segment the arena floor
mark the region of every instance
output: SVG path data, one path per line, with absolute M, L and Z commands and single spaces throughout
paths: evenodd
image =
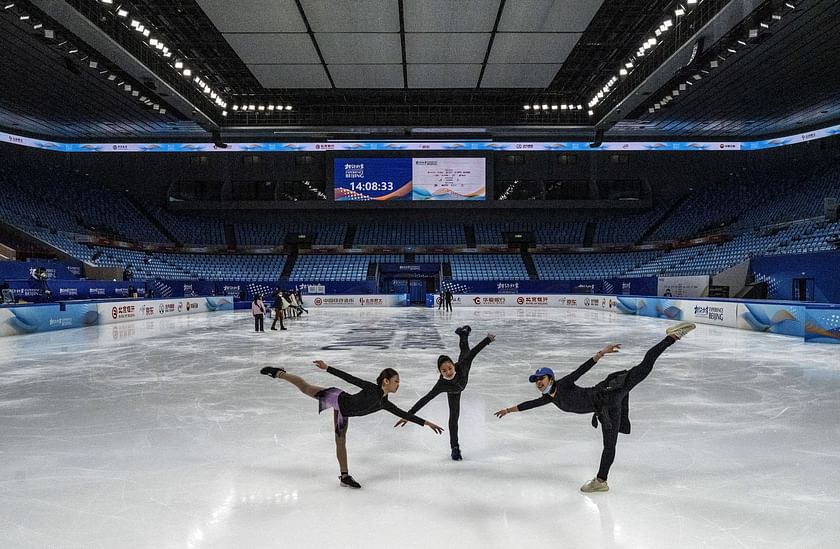
M 604 358 L 580 383 L 593 385 L 611 371 L 632 366 L 664 335 L 667 321 L 575 310 L 463 309 L 450 313 L 407 307 L 403 309 L 319 310 L 289 323 L 289 331 L 256 334 L 246 312 L 218 313 L 0 339 L 0 547 L 9 548 L 460 548 L 572 547 L 577 548 L 706 548 L 831 547 L 840 539 L 840 360 L 837 346 L 806 344 L 795 338 L 702 326 L 665 352 L 650 377 L 631 393 L 632 435 L 620 437 L 608 494 L 584 495 L 578 487 L 596 473 L 602 440 L 587 416 L 566 414 L 551 406 L 496 419 L 492 412 L 537 396 L 526 376 L 539 366 L 550 366 L 560 375 L 572 370 L 607 343 L 622 342 L 623 352 Z M 280 365 L 318 385 L 351 386 L 311 365 L 316 358 L 371 381 L 386 366 L 401 373 L 401 389 L 390 399 L 405 410 L 435 383 L 438 354 L 457 355 L 456 327 L 466 323 L 473 327 L 472 344 L 491 331 L 498 338 L 476 358 L 462 405 L 460 436 L 464 461 L 450 461 L 448 437 L 411 424 L 395 431 L 396 418 L 385 412 L 350 420 L 348 443 L 351 473 L 364 486 L 360 491 L 338 487 L 331 414 L 317 415 L 317 404 L 286 383 L 257 374 L 262 365 Z M 419 414 L 446 427 L 446 398 L 440 395 Z

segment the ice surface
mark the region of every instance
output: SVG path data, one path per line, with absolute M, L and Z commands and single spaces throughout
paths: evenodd
M 631 393 L 632 435 L 620 437 L 607 494 L 584 495 L 578 488 L 597 471 L 602 439 L 586 416 L 562 413 L 553 405 L 496 419 L 492 412 L 537 396 L 526 376 L 539 366 L 550 366 L 560 375 L 573 369 L 608 342 L 622 342 L 623 352 L 604 358 L 580 383 L 593 385 L 611 371 L 632 366 L 663 336 L 667 321 L 594 311 L 491 309 L 436 310 L 409 309 L 319 310 L 289 322 L 289 331 L 256 334 L 246 312 L 219 313 L 3 338 L 0 346 L 0 548 L 128 548 L 486 548 L 553 547 L 607 548 L 836 547 L 840 536 L 840 351 L 837 346 L 806 344 L 795 338 L 702 326 L 662 354 L 650 377 Z M 456 326 L 471 324 L 473 345 L 490 331 L 498 338 L 476 358 L 459 419 L 463 462 L 450 461 L 448 438 L 412 424 L 393 430 L 396 418 L 385 412 L 350 420 L 348 439 L 350 470 L 363 489 L 339 488 L 330 414 L 317 415 L 317 403 L 286 383 L 257 374 L 263 365 L 280 365 L 318 385 L 353 388 L 311 365 L 316 358 L 368 380 L 390 365 L 401 373 L 401 389 L 390 398 L 405 410 L 435 383 L 438 354 L 458 355 Z M 446 427 L 446 397 L 441 394 L 419 414 Z

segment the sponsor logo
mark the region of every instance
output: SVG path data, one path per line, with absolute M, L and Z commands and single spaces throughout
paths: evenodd
M 65 295 L 68 296 L 77 296 L 78 294 L 78 289 L 76 288 L 60 288 L 59 290 L 59 294 L 63 296 Z
M 517 299 L 517 303 L 521 305 L 523 304 L 527 306 L 543 306 L 549 304 L 549 297 L 521 297 Z
M 319 297 L 314 299 L 314 303 L 317 307 L 318 306 L 322 305 L 322 299 Z
M 481 305 L 481 298 L 479 297 L 475 297 L 473 300 L 474 304 L 477 305 Z
M 699 319 L 707 319 L 712 321 L 723 322 L 724 320 L 724 307 L 708 306 L 694 306 L 694 318 Z
M 123 319 L 132 319 L 136 318 L 136 305 L 121 305 L 112 307 L 111 315 L 112 319 L 116 320 Z
M 91 288 L 89 291 L 89 295 L 106 295 L 106 289 L 104 288 Z
M 63 317 L 65 318 L 51 319 L 49 321 L 49 325 L 52 329 L 52 327 L 62 328 L 67 327 L 72 327 L 72 318 Z

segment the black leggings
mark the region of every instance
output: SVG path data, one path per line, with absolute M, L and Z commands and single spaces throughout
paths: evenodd
M 450 444 L 451 448 L 459 447 L 458 432 L 458 424 L 460 413 L 460 404 L 461 392 L 457 393 L 447 393 L 449 408 L 449 425 Z M 462 333 L 459 337 L 459 348 L 460 352 L 457 364 L 462 373 L 464 385 L 465 388 L 468 378 L 469 372 L 473 358 L 469 344 L 467 334 Z
M 670 337 L 667 337 L 646 352 L 642 362 L 629 370 L 623 389 L 611 395 L 609 403 L 610 429 L 606 428 L 603 421 L 601 425 L 602 430 L 603 448 L 597 477 L 603 480 L 607 480 L 608 475 L 615 458 L 616 448 L 622 416 L 622 409 L 621 402 L 628 395 L 629 391 L 648 376 L 651 372 L 654 364 L 657 359 L 675 340 Z
M 254 315 L 255 325 L 255 331 L 260 332 L 264 331 L 264 315 L 262 314 L 256 314 L 258 315 Z

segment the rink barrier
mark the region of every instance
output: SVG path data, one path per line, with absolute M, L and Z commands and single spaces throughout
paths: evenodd
M 685 320 L 698 323 L 799 337 L 809 342 L 840 344 L 840 305 L 781 302 L 731 300 L 718 300 L 702 298 L 683 299 L 657 297 L 602 295 L 543 295 L 455 294 L 452 301 L 453 308 L 508 307 L 543 308 L 568 308 L 588 310 L 603 310 L 617 313 L 680 321 Z M 435 307 L 439 301 L 434 294 L 427 294 L 426 307 Z
M 397 307 L 410 305 L 410 301 L 409 294 L 378 294 L 356 295 L 310 295 L 305 295 L 307 304 L 313 308 L 331 308 L 335 307 L 348 308 L 371 307 Z
M 6 306 L 0 307 L 0 336 L 7 336 L 117 323 L 202 313 L 233 310 L 233 298 L 223 296 L 171 299 L 101 301 L 79 301 Z

